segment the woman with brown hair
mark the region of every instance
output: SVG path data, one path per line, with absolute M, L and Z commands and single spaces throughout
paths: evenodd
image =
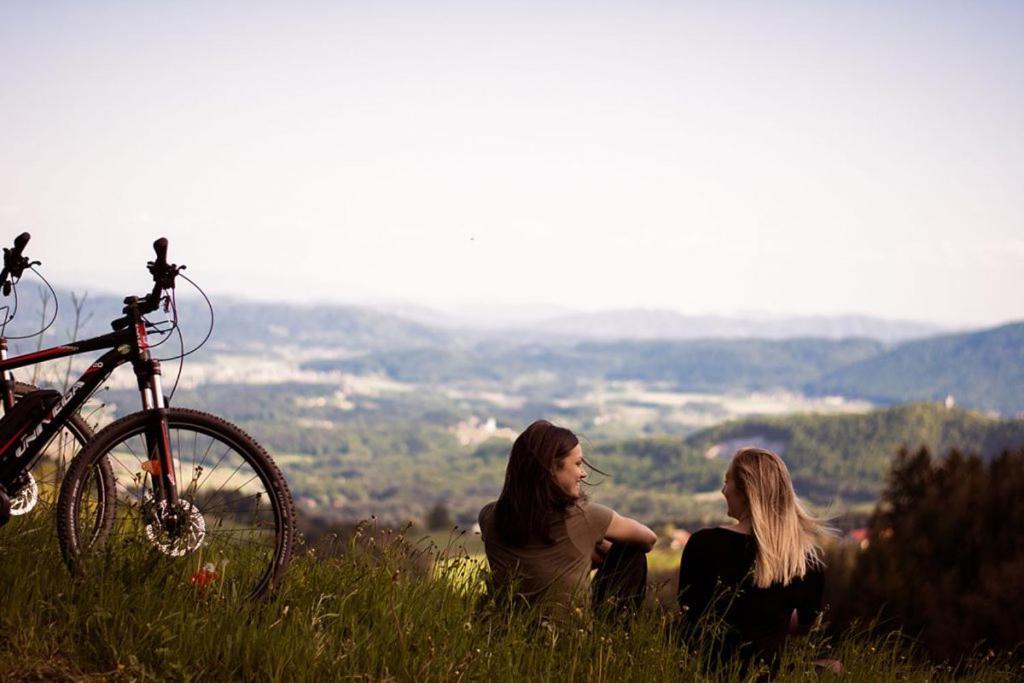
M 692 635 L 716 652 L 722 665 L 739 656 L 744 671 L 752 662 L 766 663 L 770 677 L 776 674 L 788 632 L 806 632 L 815 623 L 821 611 L 824 582 L 821 541 L 833 532 L 821 521 L 808 514 L 797 499 L 786 465 L 776 453 L 758 448 L 742 448 L 734 456 L 725 476 L 723 490 L 729 516 L 737 520 L 736 524 L 703 529 L 692 535 L 684 550 L 680 567 L 678 599 Z
M 657 537 L 649 528 L 606 507 L 588 501 L 581 489 L 587 466 L 578 438 L 569 430 L 540 419 L 529 426 L 513 443 L 499 500 L 486 505 L 479 513 L 479 524 L 491 573 L 490 588 L 497 598 L 511 597 L 529 603 L 568 607 L 581 604 L 580 596 L 591 589 L 588 579 L 592 566 L 599 566 L 591 594 L 595 606 L 613 597 L 620 604 L 636 609 L 642 601 L 646 582 L 646 553 L 653 547 Z

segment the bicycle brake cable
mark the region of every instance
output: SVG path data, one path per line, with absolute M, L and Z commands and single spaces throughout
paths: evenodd
M 215 324 L 215 316 L 213 307 L 209 298 L 201 288 L 192 280 L 179 272 L 178 276 L 190 283 L 199 293 L 204 299 L 209 311 L 210 317 L 210 325 L 203 339 L 193 348 L 179 355 L 160 360 L 172 360 L 178 358 L 183 358 L 196 352 L 206 344 L 212 335 Z M 177 317 L 176 296 L 172 294 L 172 300 L 175 313 L 175 317 Z
M 178 335 L 180 346 L 182 353 L 178 358 L 179 362 L 178 367 L 173 385 L 169 394 L 167 403 L 169 404 L 175 393 L 182 375 L 184 360 L 184 341 L 180 326 L 176 326 L 176 330 Z
M 34 267 L 30 266 L 29 268 L 48 288 L 54 304 L 54 309 L 53 314 L 50 319 L 41 330 L 30 334 L 6 337 L 10 340 L 23 340 L 42 335 L 50 329 L 56 321 L 59 313 L 59 303 L 57 295 L 51 283 Z M 17 284 L 19 283 L 21 278 L 16 282 L 12 282 L 11 290 L 14 297 L 14 308 L 3 324 L 3 329 L 5 329 L 7 324 L 14 319 L 18 308 L 19 300 Z

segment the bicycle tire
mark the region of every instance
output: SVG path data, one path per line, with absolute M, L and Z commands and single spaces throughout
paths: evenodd
M 75 574 L 85 574 L 88 557 L 144 546 L 146 555 L 165 555 L 171 576 L 180 569 L 190 584 L 204 588 L 215 586 L 255 599 L 270 596 L 279 585 L 293 553 L 296 533 L 294 505 L 284 477 L 265 449 L 241 429 L 217 416 L 190 409 L 168 408 L 166 415 L 180 498 L 177 529 L 163 521 L 170 508 L 154 494 L 150 457 L 145 450 L 145 431 L 152 414 L 140 411 L 123 417 L 100 431 L 72 462 L 60 491 L 57 516 L 58 537 L 65 562 Z M 92 539 L 84 542 L 79 521 L 95 513 L 86 495 L 94 462 L 109 458 L 115 481 L 114 502 L 105 509 L 102 530 Z M 185 460 L 191 438 L 191 471 Z M 142 571 L 149 571 L 155 564 L 147 560 Z M 261 507 L 264 493 L 269 500 L 269 507 Z M 239 481 L 233 478 L 244 469 Z
M 32 511 L 40 500 L 48 501 L 51 505 L 55 502 L 60 476 L 66 469 L 67 465 L 95 435 L 94 430 L 80 414 L 74 413 L 61 430 L 56 434 L 44 448 L 42 456 L 30 472 L 34 480 L 32 485 L 35 489 L 34 500 L 18 502 L 20 492 L 14 491 L 12 497 L 12 514 L 18 516 Z M 39 390 L 35 385 L 15 380 L 13 387 L 15 402 L 27 395 Z M 20 506 L 27 504 L 28 510 Z

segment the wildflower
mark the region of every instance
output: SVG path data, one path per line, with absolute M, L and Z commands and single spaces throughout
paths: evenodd
M 193 573 L 190 579 L 190 583 L 201 588 L 206 588 L 215 582 L 220 577 L 216 571 L 216 566 L 212 563 L 206 563 L 202 568 Z

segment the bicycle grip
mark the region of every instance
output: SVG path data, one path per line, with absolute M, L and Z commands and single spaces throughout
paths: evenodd
M 153 247 L 156 253 L 157 257 L 156 263 L 161 264 L 166 264 L 166 257 L 168 246 L 168 240 L 165 238 L 159 238 L 153 243 Z
M 20 255 L 24 248 L 30 240 L 31 236 L 28 232 L 24 232 L 14 239 L 14 250 L 15 254 Z

